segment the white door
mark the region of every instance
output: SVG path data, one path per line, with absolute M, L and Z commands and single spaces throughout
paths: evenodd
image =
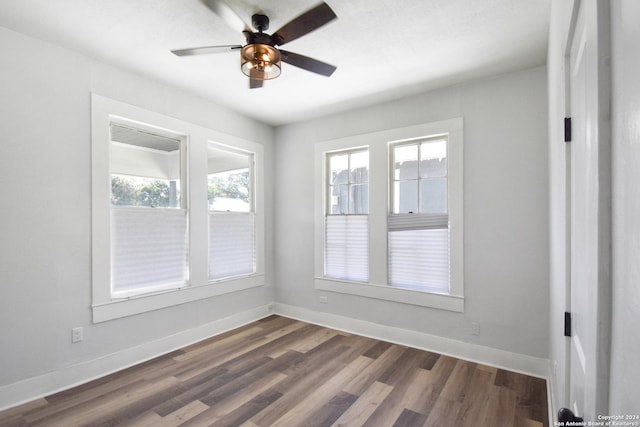
M 609 109 L 603 103 L 602 88 L 610 84 L 601 78 L 607 75 L 600 65 L 599 55 L 606 54 L 598 44 L 599 31 L 598 16 L 599 10 L 595 1 L 583 1 L 578 3 L 574 29 L 569 48 L 569 98 L 572 124 L 572 137 L 568 151 L 570 158 L 569 188 L 570 258 L 569 309 L 572 315 L 572 330 L 568 365 L 570 410 L 587 421 L 597 421 L 597 415 L 606 413 L 607 393 L 609 325 L 608 312 L 610 281 L 609 277 L 610 211 L 610 141 L 607 124 L 602 119 L 603 113 Z

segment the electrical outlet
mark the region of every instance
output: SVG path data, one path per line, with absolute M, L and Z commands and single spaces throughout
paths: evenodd
M 72 343 L 75 343 L 83 341 L 83 327 L 76 327 L 72 329 Z
M 328 302 L 328 297 L 326 296 L 320 296 L 319 299 L 320 303 L 327 304 Z
M 480 334 L 480 324 L 477 322 L 472 322 L 471 325 L 471 331 L 472 335 L 479 336 Z

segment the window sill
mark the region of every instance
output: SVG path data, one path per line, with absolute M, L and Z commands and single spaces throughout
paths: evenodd
M 408 304 L 456 312 L 464 313 L 464 298 L 461 296 L 438 294 L 406 289 L 395 288 L 388 286 L 354 282 L 323 278 L 315 278 L 315 289 L 365 297 Z
M 92 305 L 94 323 L 98 323 L 160 309 L 221 295 L 244 290 L 264 285 L 264 275 L 258 274 L 249 276 L 211 283 L 201 286 L 195 286 L 162 291 L 152 294 L 148 294 L 122 299 L 116 299 L 106 302 Z

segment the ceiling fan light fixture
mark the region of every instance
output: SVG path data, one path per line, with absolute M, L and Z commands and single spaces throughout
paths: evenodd
M 241 48 L 241 69 L 244 74 L 254 80 L 269 80 L 277 78 L 281 73 L 281 53 L 274 47 L 267 44 L 247 44 Z

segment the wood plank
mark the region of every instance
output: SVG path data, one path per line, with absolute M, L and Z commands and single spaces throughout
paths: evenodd
M 68 397 L 71 403 L 66 401 L 60 402 L 53 402 L 45 407 L 43 407 L 38 410 L 25 413 L 23 417 L 30 425 L 35 425 L 39 422 L 46 419 L 50 420 L 57 416 L 64 419 L 68 412 L 76 411 L 80 408 L 86 407 L 97 406 L 109 398 L 115 399 L 122 395 L 129 395 L 132 391 L 144 386 L 152 384 L 145 380 L 141 379 L 112 389 L 103 393 L 91 390 L 81 389 L 77 392 L 77 396 L 70 393 Z M 86 393 L 90 393 L 94 396 L 90 399 L 86 399 L 81 396 Z M 102 390 L 102 384 L 96 388 Z
M 543 423 L 538 421 L 536 421 L 529 419 L 522 419 L 516 418 L 514 426 L 531 427 L 543 427 Z
M 218 427 L 233 427 L 247 422 L 251 417 L 267 408 L 282 397 L 282 394 L 276 391 L 269 390 L 256 397 L 225 416 L 212 425 Z
M 6 410 L 2 412 L 3 418 L 20 417 L 27 413 L 46 407 L 49 403 L 47 399 L 43 398 L 39 398 L 34 400 Z M 4 426 L 1 423 L 0 426 Z
M 302 427 L 311 427 L 330 426 L 346 411 L 350 408 L 357 399 L 357 396 L 341 391 L 340 391 L 326 403 L 320 407 L 307 418 L 297 418 L 293 420 L 291 425 Z
M 431 383 L 432 373 L 417 367 L 420 363 L 420 359 L 414 359 L 413 365 L 406 366 L 397 370 L 397 378 L 394 378 L 392 391 L 382 404 L 376 409 L 364 425 L 370 427 L 393 425 L 400 417 L 408 404 L 414 407 L 418 406 L 415 401 L 420 398 L 421 391 L 426 389 Z M 423 408 L 422 414 L 427 415 L 427 408 Z M 385 377 L 388 383 L 390 378 Z
M 405 408 L 401 413 L 397 420 L 394 422 L 393 427 L 413 427 L 423 425 L 427 417 L 423 414 L 411 411 Z
M 118 427 L 154 427 L 158 426 L 162 423 L 163 419 L 159 415 L 152 411 L 147 411 L 133 418 L 122 423 L 118 424 Z
M 270 362 L 257 367 L 236 378 L 230 378 L 228 382 L 214 389 L 202 397 L 203 402 L 211 406 L 217 405 L 232 395 L 257 386 L 266 378 L 274 376 L 283 380 L 288 378 L 282 371 L 282 367 L 294 363 L 301 358 L 301 354 L 291 351 L 278 358 Z M 277 384 L 281 381 L 276 381 L 273 385 Z
M 290 350 L 302 353 L 306 353 L 328 340 L 338 335 L 343 335 L 338 331 L 326 328 L 320 328 L 301 339 L 279 347 L 269 354 L 270 357 L 276 357 L 285 352 Z
M 157 372 L 168 366 L 176 367 L 172 357 L 183 352 L 177 351 L 148 361 L 135 366 L 73 388 L 69 390 L 57 393 L 47 397 L 48 405 L 40 407 L 25 413 L 25 419 L 30 422 L 35 422 L 40 419 L 49 418 L 56 414 L 111 393 L 127 393 L 129 389 L 147 377 L 157 377 Z
M 362 356 L 360 356 L 334 375 L 328 380 L 320 384 L 307 394 L 303 400 L 293 407 L 279 419 L 271 424 L 274 427 L 285 427 L 293 424 L 295 420 L 299 420 L 304 419 L 309 420 L 316 419 L 313 415 L 316 410 L 326 404 L 337 395 L 341 393 L 348 394 L 340 391 L 344 385 L 350 381 L 360 373 L 366 366 L 372 362 L 372 359 Z
M 333 423 L 332 427 L 348 426 L 363 425 L 371 415 L 391 392 L 394 387 L 377 381 L 369 386 L 362 395 Z
M 200 401 L 196 400 L 181 408 L 162 418 L 160 422 L 156 423 L 155 426 L 160 427 L 173 427 L 181 425 L 209 409 L 209 407 Z
M 425 352 L 418 358 L 411 358 L 402 369 L 397 371 L 397 376 L 393 391 L 385 401 L 372 415 L 365 425 L 371 426 L 384 425 L 392 425 L 401 415 L 404 408 L 425 415 L 423 422 L 427 419 L 430 411 L 438 397 L 456 363 L 455 359 L 443 356 L 439 358 L 431 372 L 418 367 L 423 365 L 424 360 L 430 356 Z
M 494 385 L 501 387 L 508 388 L 514 391 L 519 395 L 526 396 L 529 391 L 527 379 L 524 375 L 519 374 L 502 369 L 498 369 L 495 378 Z
M 66 411 L 57 413 L 51 416 L 33 423 L 34 426 L 55 426 L 66 427 L 72 425 L 99 425 L 113 419 L 123 421 L 130 418 L 134 418 L 139 414 L 149 409 L 145 404 L 150 397 L 155 398 L 158 393 L 164 393 L 167 388 L 179 385 L 179 381 L 173 377 L 169 377 L 158 383 L 141 382 L 127 392 L 123 393 L 116 391 L 81 404 Z M 134 410 L 141 411 L 134 414 Z
M 395 363 L 406 349 L 404 346 L 393 345 L 385 351 L 366 368 L 362 372 L 359 376 L 355 378 L 346 385 L 344 386 L 343 390 L 356 395 L 360 395 L 375 382 L 376 382 L 382 373 L 387 370 L 389 365 Z
M 476 369 L 469 386 L 469 389 L 462 404 L 460 411 L 456 420 L 456 425 L 462 427 L 476 427 L 478 424 L 478 418 L 482 409 L 485 405 L 488 397 L 488 391 L 494 383 L 495 377 L 492 373 L 482 370 Z
M 430 409 L 424 402 L 428 400 L 434 388 L 434 376 L 432 372 L 419 368 L 415 368 L 411 371 L 407 373 L 408 377 L 404 386 L 405 390 L 399 400 L 400 406 L 413 412 L 420 413 L 427 415 Z
M 480 422 L 484 425 L 489 425 L 497 427 L 508 427 L 512 426 L 514 422 L 515 412 L 516 394 L 513 390 L 504 387 L 492 386 L 490 389 L 488 398 L 479 415 Z
M 212 344 L 184 354 L 175 358 L 176 360 L 181 361 L 187 360 L 196 357 L 206 357 L 215 364 L 223 363 L 236 357 L 240 354 L 245 353 L 249 350 L 257 348 L 271 341 L 275 340 L 307 325 L 300 323 L 294 323 L 262 336 L 257 336 L 250 330 L 245 331 L 247 336 L 236 337 L 232 336 L 225 340 L 216 342 Z M 251 340 L 247 338 L 253 336 Z
M 438 361 L 439 360 L 441 355 L 436 353 L 428 352 L 426 352 L 427 356 L 424 363 L 421 366 L 421 368 L 427 370 L 431 370 Z
M 475 370 L 476 370 L 476 364 L 470 362 L 458 360 L 454 368 L 450 373 L 441 394 L 442 396 L 451 400 L 462 402 L 464 399 Z
M 168 414 L 196 399 L 202 401 L 207 405 L 206 396 L 233 380 L 254 369 L 267 363 L 270 359 L 266 357 L 258 358 L 243 358 L 232 359 L 225 365 L 216 367 L 213 373 L 193 378 L 184 382 L 185 390 L 181 393 L 177 394 L 154 407 L 154 411 L 163 416 Z
M 206 409 L 196 416 L 191 419 L 187 425 L 210 425 L 221 420 L 238 408 L 243 406 L 264 393 L 266 393 L 275 385 L 286 378 L 286 375 L 279 372 L 271 372 L 266 375 L 253 382 L 250 388 L 241 389 L 232 394 L 226 394 L 210 407 L 203 403 Z
M 392 345 L 391 343 L 382 341 L 377 342 L 369 349 L 362 355 L 369 358 L 376 359 L 389 349 Z
M 409 390 L 408 393 L 412 393 L 413 398 L 407 402 L 406 407 L 416 412 L 424 414 L 428 416 L 430 411 L 441 396 L 443 389 L 451 379 L 451 374 L 458 362 L 456 359 L 442 355 L 438 360 L 430 372 L 423 369 L 419 371 L 424 377 L 423 385 L 417 384 L 413 386 L 415 391 Z
M 462 404 L 461 402 L 449 399 L 445 397 L 441 396 L 436 401 L 433 407 L 429 412 L 429 416 L 423 425 L 427 427 L 456 426 L 456 419 L 461 408 Z
M 412 348 L 406 348 L 398 360 L 393 364 L 389 366 L 387 370 L 381 373 L 378 381 L 393 385 L 400 381 L 405 377 L 407 371 L 409 371 L 423 363 L 426 357 L 426 353 L 422 351 Z
M 271 425 L 307 397 L 308 390 L 313 390 L 339 372 L 343 367 L 361 354 L 365 348 L 370 347 L 370 339 L 355 336 L 351 337 L 337 336 L 322 344 L 306 354 L 302 362 L 295 364 L 284 372 L 290 377 L 275 388 L 284 395 L 269 408 L 251 419 L 258 425 Z

